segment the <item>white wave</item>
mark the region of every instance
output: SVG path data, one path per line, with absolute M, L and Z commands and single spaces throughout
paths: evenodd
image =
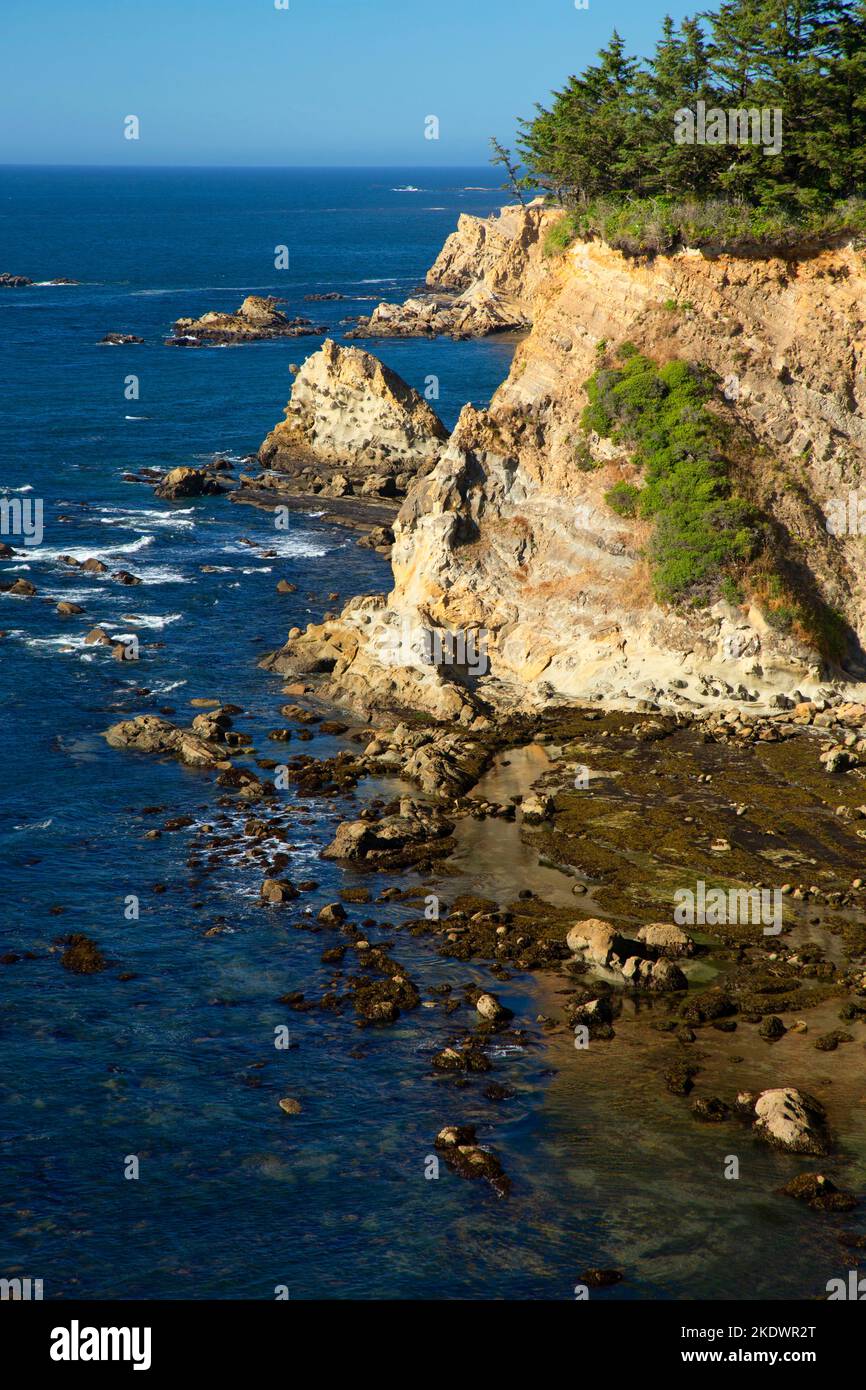
M 178 613 L 163 615 L 151 615 L 121 614 L 118 620 L 136 627 L 151 629 L 160 629 L 183 619 L 183 614 Z
M 138 569 L 136 573 L 145 585 L 166 583 L 186 582 L 186 576 L 182 573 L 167 567 L 152 566 Z
M 188 683 L 186 680 L 176 680 L 178 681 L 157 683 L 150 687 L 152 694 L 159 695 L 164 695 L 184 686 Z
M 151 418 L 146 416 L 140 415 L 126 415 L 123 417 L 127 420 L 143 420 Z
M 25 485 L 17 488 L 5 488 L 3 492 L 7 493 L 11 492 L 16 493 L 25 493 L 33 491 L 33 485 Z
M 214 293 L 231 292 L 250 293 L 264 290 L 279 295 L 280 291 L 272 285 L 249 286 L 251 285 L 235 286 L 219 285 L 221 286 L 207 286 L 147 289 L 130 292 L 130 297 L 167 296 L 199 293 Z
M 325 555 L 335 547 L 327 543 L 321 538 L 314 540 L 302 536 L 278 534 L 267 540 L 266 547 L 275 550 L 281 558 L 317 558 Z M 223 549 L 223 553 L 249 556 L 249 548 L 238 542 L 229 542 Z
M 104 514 L 100 518 L 100 524 L 116 526 L 121 529 L 129 529 L 148 533 L 147 528 L 155 527 L 191 529 L 196 525 L 194 508 L 170 510 L 162 509 L 125 509 L 121 507 L 102 507 L 98 510 Z
M 22 824 L 13 826 L 13 831 L 24 831 L 41 830 L 49 828 L 53 823 L 53 817 L 40 822 Z
M 75 547 L 71 548 L 64 547 L 52 548 L 41 547 L 29 550 L 32 558 L 40 560 L 57 560 L 65 554 L 80 561 L 93 557 L 102 560 L 110 556 L 134 554 L 154 543 L 154 536 L 147 533 L 135 541 L 112 546 Z
M 379 278 L 371 278 L 363 279 L 355 283 L 364 284 L 374 284 L 397 283 L 396 277 L 381 277 Z
M 37 648 L 66 648 L 79 649 L 85 646 L 85 636 L 70 635 L 47 638 L 25 638 L 25 646 Z

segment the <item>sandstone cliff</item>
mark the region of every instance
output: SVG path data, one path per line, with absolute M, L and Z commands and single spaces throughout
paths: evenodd
M 562 256 L 544 257 L 543 237 L 557 214 L 534 207 L 487 220 L 463 218 L 430 273 L 435 284 L 484 285 L 516 306 L 532 325 L 488 411 L 466 407 L 435 469 L 414 484 L 395 525 L 394 588 L 387 601 L 363 600 L 350 604 L 338 623 L 304 633 L 274 658 L 281 670 L 306 668 L 324 643 L 332 691 L 361 705 L 393 700 L 471 722 L 485 706 L 527 706 L 554 698 L 653 699 L 674 707 L 732 695 L 763 704 L 777 692 L 814 691 L 826 679 L 854 682 L 864 675 L 860 643 L 866 628 L 861 536 L 829 534 L 824 512 L 857 487 L 866 452 L 863 320 L 866 303 L 866 267 L 862 253 L 851 245 L 797 259 L 746 259 L 688 251 L 636 262 L 596 241 L 576 243 Z M 593 437 L 591 467 L 582 466 L 579 447 L 586 380 L 624 339 L 660 363 L 675 358 L 710 366 L 723 384 L 713 405 L 751 442 L 739 465 L 741 490 L 769 517 L 792 573 L 845 620 L 847 647 L 837 666 L 798 631 L 780 631 L 757 601 L 715 602 L 708 608 L 662 607 L 655 601 L 646 560 L 647 523 L 623 520 L 603 499 L 611 484 L 634 473 L 627 451 Z M 449 633 L 475 634 L 459 655 L 440 640 Z

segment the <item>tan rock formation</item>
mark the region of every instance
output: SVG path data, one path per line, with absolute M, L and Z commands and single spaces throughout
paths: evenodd
M 295 378 L 284 421 L 277 425 L 262 444 L 258 457 L 267 468 L 289 473 L 340 469 L 329 473 L 327 486 L 340 488 L 338 495 L 354 492 L 395 497 L 417 474 L 429 471 L 441 453 L 449 433 L 427 402 L 411 387 L 376 358 L 361 349 L 343 347 L 327 338 L 319 351 L 308 357 Z
M 415 483 L 395 523 L 394 588 L 387 601 L 355 600 L 328 630 L 287 645 L 283 662 L 322 640 L 339 653 L 331 668 L 331 692 L 362 706 L 388 702 L 421 705 L 441 718 L 471 723 L 487 706 L 530 707 L 554 698 L 661 699 L 671 708 L 740 697 L 763 705 L 781 690 L 815 693 L 826 679 L 850 680 L 853 699 L 864 670 L 856 640 L 866 639 L 866 589 L 859 534 L 830 535 L 824 518 L 832 503 L 854 491 L 866 458 L 864 309 L 866 278 L 863 253 L 850 245 L 787 261 L 685 251 L 636 262 L 596 241 L 579 242 L 561 257 L 544 258 L 540 243 L 555 214 L 535 208 L 507 210 L 510 250 L 501 248 L 502 219 L 463 219 L 430 275 L 458 286 L 475 276 L 524 307 L 534 326 L 515 354 L 510 374 L 484 412 L 467 405 L 435 468 Z M 785 534 L 788 553 L 823 600 L 843 615 L 855 636 L 845 671 L 827 667 L 818 651 L 768 625 L 757 605 L 717 602 L 708 609 L 663 608 L 655 602 L 643 554 L 649 528 L 617 516 L 603 500 L 612 483 L 635 474 L 627 453 L 592 437 L 593 467 L 583 469 L 578 448 L 585 385 L 607 348 L 627 340 L 659 362 L 677 358 L 708 364 L 724 385 L 712 407 L 741 427 L 754 442 L 736 483 Z M 488 665 L 430 660 L 429 633 L 467 633 L 484 646 Z
M 303 317 L 291 319 L 275 307 L 279 302 L 276 298 L 248 295 L 238 310 L 230 313 L 210 311 L 198 318 L 179 318 L 174 325 L 175 339 L 170 341 L 181 343 L 185 341 L 219 343 L 248 341 L 281 337 L 294 337 L 314 335 L 325 330 Z
M 429 296 L 409 298 L 402 306 L 381 302 L 370 316 L 362 318 L 346 336 L 351 338 L 449 335 L 458 339 L 526 329 L 531 323 L 535 288 L 546 273 L 543 251 L 544 234 L 561 214 L 544 207 L 540 200 L 526 208 L 507 207 L 496 217 L 484 219 L 463 215 L 427 276 Z

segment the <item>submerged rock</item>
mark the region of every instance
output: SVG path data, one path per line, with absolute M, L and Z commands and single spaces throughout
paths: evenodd
M 499 1198 L 508 1197 L 512 1185 L 499 1160 L 493 1153 L 478 1144 L 474 1127 L 468 1126 L 447 1126 L 440 1131 L 435 1140 L 435 1147 L 452 1169 L 462 1177 L 469 1179 L 483 1178 L 488 1181 Z
M 102 972 L 107 966 L 107 962 L 96 942 L 85 934 L 75 933 L 60 939 L 65 948 L 61 956 L 61 963 L 66 970 L 78 974 L 92 974 Z
M 849 1211 L 858 1206 L 858 1199 L 854 1194 L 839 1189 L 830 1178 L 822 1174 L 806 1173 L 792 1179 L 780 1189 L 781 1193 L 807 1203 L 813 1210 L 828 1211 Z

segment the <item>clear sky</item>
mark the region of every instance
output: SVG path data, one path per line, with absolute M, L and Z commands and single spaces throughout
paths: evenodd
M 666 11 L 678 18 L 701 7 L 679 1 L 622 0 L 616 5 L 590 0 L 588 10 L 577 9 L 573 0 L 288 0 L 288 9 L 277 9 L 274 0 L 1 0 L 0 16 L 0 163 L 85 164 L 467 165 L 485 163 L 490 134 L 511 143 L 517 116 L 531 113 L 534 103 L 591 60 L 615 24 L 634 53 L 650 51 Z M 141 121 L 138 141 L 123 138 L 124 118 L 133 114 Z M 425 139 L 425 117 L 439 118 L 439 140 Z

